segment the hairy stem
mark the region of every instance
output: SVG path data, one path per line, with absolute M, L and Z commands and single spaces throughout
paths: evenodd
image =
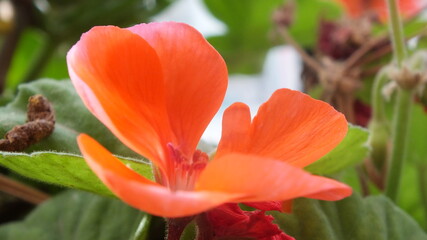
M 392 132 L 392 146 L 390 162 L 388 171 L 386 189 L 385 193 L 392 201 L 396 202 L 397 200 L 400 183 L 401 181 L 402 169 L 406 155 L 408 139 L 408 133 L 411 109 L 412 109 L 412 103 L 413 91 L 411 90 L 399 88 L 398 90 L 393 119 Z M 387 0 L 390 20 L 390 30 L 392 39 L 395 64 L 400 68 L 403 68 L 403 63 L 407 55 L 406 45 L 405 44 L 402 24 L 398 9 L 397 0 Z
M 194 216 L 189 216 L 191 217 L 173 218 L 166 219 L 167 229 L 167 234 L 166 239 L 169 240 L 180 240 L 182 234 L 188 224 L 193 220 Z
M 374 169 L 367 167 L 371 165 L 366 165 L 368 170 L 370 169 L 371 177 L 377 180 L 373 180 L 380 189 L 384 189 L 385 175 L 385 171 L 387 167 L 388 148 L 390 137 L 390 127 L 387 119 L 385 115 L 384 106 L 385 106 L 384 99 L 382 92 L 383 87 L 389 80 L 387 74 L 387 68 L 383 68 L 376 76 L 372 90 L 372 117 L 368 127 L 370 132 L 369 143 L 372 149 L 370 155 L 370 161 Z M 379 177 L 375 177 L 376 173 L 378 173 Z
M 403 62 L 407 56 L 407 52 L 404 38 L 403 29 L 401 18 L 398 9 L 397 1 L 395 0 L 387 0 L 390 20 L 390 30 L 392 39 L 394 55 L 394 59 L 399 67 L 402 67 Z
M 196 240 L 208 240 L 213 239 L 214 234 L 213 231 L 213 230 L 208 220 L 206 213 L 201 213 L 203 214 L 199 214 L 196 218 L 197 228 L 198 229 L 197 232 Z
M 386 189 L 386 194 L 389 198 L 395 202 L 397 201 L 398 193 L 400 184 L 401 176 L 404 164 L 404 161 L 406 157 L 409 128 L 410 117 L 412 106 L 412 99 L 413 93 L 411 90 L 403 89 L 398 89 L 397 97 L 394 112 L 392 128 L 392 147 L 391 154 L 390 163 L 388 171 Z
M 382 89 L 387 81 L 390 81 L 387 77 L 387 69 L 384 69 L 379 72 L 375 78 L 373 87 L 372 92 L 372 120 L 374 121 L 383 122 L 387 121 L 386 118 L 384 108 L 385 104 L 384 99 L 382 92 Z

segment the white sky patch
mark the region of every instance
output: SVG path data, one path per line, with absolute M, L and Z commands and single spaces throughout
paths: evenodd
M 183 22 L 188 24 L 192 26 L 202 33 L 206 37 L 214 35 L 220 35 L 226 32 L 226 26 L 220 21 L 215 18 L 208 10 L 201 0 L 180 0 L 173 3 L 166 9 L 157 15 L 152 18 L 153 21 L 170 21 Z
M 10 1 L 4 0 L 0 0 L 0 21 L 7 22 L 13 21 L 12 20 L 14 16 L 14 13 L 12 5 Z

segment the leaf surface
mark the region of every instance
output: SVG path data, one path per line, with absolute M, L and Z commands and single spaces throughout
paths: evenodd
M 346 168 L 347 167 L 352 166 L 364 160 L 370 150 L 367 144 L 369 134 L 367 130 L 363 128 L 351 125 L 349 125 L 349 130 L 346 136 L 342 142 L 334 149 L 326 155 L 319 160 L 313 163 L 306 167 L 306 170 L 311 172 L 315 174 L 323 175 L 327 175 L 336 173 Z
M 427 239 L 427 235 L 413 219 L 384 196 L 371 196 L 364 199 L 357 194 L 353 194 L 353 196 L 337 202 L 329 202 L 310 199 L 298 199 L 294 201 L 293 214 L 273 213 L 277 224 L 288 234 L 299 240 L 303 240 L 307 239 L 314 240 L 364 240 L 368 239 L 383 240 L 423 240 Z
M 73 87 L 70 81 L 59 81 L 44 79 L 32 83 L 20 85 L 18 94 L 12 102 L 5 106 L 0 108 L 0 135 L 4 135 L 8 131 L 17 125 L 25 124 L 26 118 L 27 104 L 30 96 L 40 94 L 46 97 L 53 105 L 56 118 L 55 129 L 52 135 L 27 149 L 27 152 L 42 151 L 53 151 L 79 154 L 80 152 L 76 142 L 76 138 L 79 133 L 86 133 L 94 138 L 113 153 L 121 156 L 139 158 L 141 157 L 122 144 L 115 136 L 86 109 Z
M 100 197 L 92 194 L 76 191 L 66 191 L 43 203 L 27 216 L 25 220 L 18 222 L 6 224 L 0 227 L 0 239 L 5 240 L 25 240 L 29 239 L 46 240 L 118 240 L 132 240 L 135 232 L 140 221 L 145 214 L 131 207 L 126 205 L 118 200 Z
M 51 152 L 35 152 L 30 154 L 20 153 L 0 152 L 0 165 L 10 169 L 24 176 L 47 183 L 78 189 L 91 192 L 102 195 L 110 196 L 114 196 L 104 184 L 97 177 L 88 166 L 82 156 L 71 154 Z M 150 163 L 134 160 L 129 158 L 125 159 L 120 159 L 128 166 L 145 177 L 152 179 L 152 171 Z

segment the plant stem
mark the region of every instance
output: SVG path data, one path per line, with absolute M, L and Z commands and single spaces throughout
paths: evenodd
M 385 41 L 385 37 L 383 36 L 379 37 L 377 37 L 372 39 L 364 44 L 359 48 L 344 62 L 345 68 L 347 70 L 348 70 L 355 66 L 357 62 L 361 60 L 365 55 L 375 47 L 381 43 Z
M 382 94 L 382 89 L 387 81 L 390 81 L 387 77 L 387 69 L 382 69 L 384 70 L 379 71 L 376 77 L 375 76 L 372 92 L 372 121 L 382 122 L 383 124 L 386 120 L 387 121 L 384 110 L 385 103 L 384 102 L 384 98 Z
M 396 202 L 401 179 L 402 169 L 406 155 L 408 138 L 408 132 L 412 102 L 413 91 L 411 90 L 399 88 L 397 93 L 397 97 L 394 112 L 392 130 L 392 148 L 390 162 L 390 166 L 388 170 L 386 189 L 385 193 L 392 201 Z M 406 47 L 404 39 L 402 24 L 398 9 L 397 0 L 387 0 L 390 22 L 390 30 L 392 39 L 394 54 L 394 61 L 399 68 L 403 68 L 403 63 L 407 55 Z
M 384 99 L 382 92 L 382 89 L 389 79 L 387 74 L 388 68 L 384 68 L 380 70 L 375 78 L 372 90 L 372 117 L 369 123 L 368 128 L 370 132 L 369 143 L 372 149 L 370 153 L 370 159 L 366 163 L 366 169 L 369 170 L 368 173 L 373 181 L 380 189 L 384 190 L 384 182 L 385 184 L 388 151 L 388 147 L 390 139 L 390 128 L 389 123 L 385 115 L 384 106 L 385 106 Z
M 295 49 L 301 57 L 302 59 L 307 65 L 318 73 L 320 73 L 323 69 L 322 65 L 309 55 L 292 36 L 288 31 L 287 28 L 278 28 L 279 33 L 281 34 L 285 41 Z
M 396 202 L 399 188 L 402 170 L 406 156 L 407 148 L 408 132 L 411 113 L 412 107 L 412 97 L 413 93 L 411 90 L 403 89 L 398 89 L 397 97 L 394 111 L 392 130 L 392 149 L 391 153 L 390 166 L 388 170 L 386 189 L 386 194 L 392 201 Z
M 196 240 L 209 240 L 213 238 L 214 234 L 213 230 L 209 221 L 208 220 L 206 213 L 201 213 L 203 214 L 199 214 L 196 218 L 197 228 L 197 233 Z
M 0 191 L 4 192 L 21 199 L 30 203 L 37 204 L 39 204 L 43 202 L 49 198 L 49 195 L 46 194 L 34 188 L 25 185 L 0 174 Z
M 405 42 L 404 38 L 403 29 L 401 18 L 398 9 L 397 1 L 395 0 L 387 0 L 390 22 L 390 30 L 392 39 L 394 55 L 394 59 L 399 67 L 402 67 L 403 61 L 405 60 L 407 53 Z
M 169 240 L 179 240 L 185 228 L 194 218 L 194 216 L 189 216 L 191 217 L 174 218 L 170 218 L 166 219 L 167 230 L 167 234 L 166 239 Z

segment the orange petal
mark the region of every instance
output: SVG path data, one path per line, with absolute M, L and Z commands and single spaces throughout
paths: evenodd
M 374 11 L 378 14 L 382 21 L 386 20 L 388 15 L 386 1 L 382 0 L 373 0 L 369 1 L 363 0 L 336 0 L 341 3 L 346 10 L 349 15 L 356 18 L 360 17 L 364 14 L 370 11 Z M 417 13 L 417 12 L 421 10 L 422 6 L 421 1 L 417 0 L 398 0 L 399 10 L 401 14 L 407 17 Z
M 399 11 L 403 16 L 404 17 L 408 17 L 415 14 L 421 10 L 422 6 L 422 1 L 416 0 L 398 0 L 398 5 Z M 378 13 L 382 21 L 386 21 L 388 17 L 388 11 L 386 1 L 379 0 L 375 0 L 372 4 L 372 9 Z
M 245 194 L 249 196 L 238 200 L 242 202 L 281 201 L 292 199 L 299 197 L 307 197 L 325 200 L 338 200 L 351 195 L 352 189 L 346 185 L 331 179 L 312 175 L 301 169 L 290 165 L 282 161 L 250 155 L 236 154 L 229 154 L 220 158 L 216 158 L 210 162 L 201 174 L 196 185 L 196 189 L 202 191 L 215 191 L 227 193 L 236 193 Z
M 218 110 L 223 100 L 227 85 L 227 69 L 224 61 L 217 51 L 204 39 L 202 35 L 193 28 L 183 23 L 167 22 L 159 23 L 142 24 L 129 28 L 129 30 L 143 37 L 156 51 L 163 68 L 163 73 L 165 80 L 167 109 L 174 134 L 177 138 L 180 148 L 184 155 L 191 156 L 199 141 L 202 134 L 213 117 Z
M 78 143 L 86 161 L 91 168 L 107 187 L 120 198 L 125 202 L 134 207 L 143 211 L 156 215 L 170 218 L 188 216 L 196 214 L 205 211 L 239 196 L 235 194 L 219 193 L 204 191 L 195 192 L 183 191 L 170 191 L 170 189 L 149 180 L 138 174 L 127 167 L 93 139 L 87 135 L 81 134 L 78 138 Z
M 77 91 L 90 111 L 102 122 L 123 142 L 133 150 L 160 164 L 158 159 L 163 159 L 163 139 L 172 139 L 169 122 L 166 112 L 165 93 L 161 65 L 155 51 L 144 39 L 128 30 L 115 27 L 109 26 L 105 27 L 95 27 L 83 35 L 78 43 L 72 47 L 67 56 L 67 61 L 71 79 Z
M 222 125 L 222 133 L 221 140 L 219 144 L 216 156 L 219 157 L 225 154 L 236 152 L 246 152 L 247 147 L 249 139 L 249 132 L 251 123 L 251 119 L 250 110 L 248 106 L 242 103 L 235 103 L 224 111 Z
M 399 4 L 403 15 L 407 17 L 420 13 L 426 6 L 426 2 L 425 1 L 413 0 L 400 0 Z
M 281 160 L 298 167 L 304 167 L 317 160 L 337 146 L 346 135 L 348 127 L 344 116 L 328 104 L 318 100 L 313 99 L 307 95 L 300 92 L 287 89 L 280 89 L 275 92 L 269 100 L 260 107 L 256 117 L 253 119 L 249 134 L 250 139 L 245 149 L 240 152 Z M 229 121 L 230 126 L 225 129 L 238 128 L 239 123 Z M 235 108 L 230 111 L 238 111 Z M 227 142 L 229 139 L 223 139 Z

